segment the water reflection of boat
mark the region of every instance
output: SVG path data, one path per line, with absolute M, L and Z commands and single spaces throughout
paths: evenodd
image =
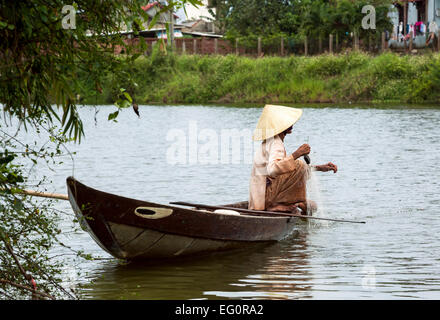
M 312 298 L 311 287 L 311 281 L 312 275 L 310 270 L 307 241 L 307 234 L 302 233 L 291 241 L 284 241 L 276 244 L 276 250 L 281 254 L 268 256 L 264 265 L 257 274 L 247 277 L 246 282 L 254 287 L 255 292 L 264 293 L 266 299 L 277 299 L 308 298 Z M 259 294 L 255 293 L 256 297 Z
M 250 248 L 218 253 L 208 253 L 197 258 L 185 257 L 171 260 L 153 261 L 136 261 L 123 265 L 110 261 L 104 263 L 100 262 L 95 268 L 88 267 L 87 284 L 81 291 L 82 297 L 86 299 L 140 299 L 144 300 L 205 299 L 286 299 L 311 298 L 311 280 L 313 276 L 310 272 L 310 268 L 306 241 L 307 237 L 306 226 L 301 226 L 298 234 L 276 243 L 256 245 Z
M 158 204 L 119 196 L 93 189 L 70 177 L 67 180 L 69 201 L 82 226 L 105 251 L 118 258 L 135 259 L 166 258 L 196 254 L 209 251 L 217 251 L 245 247 L 258 243 L 279 241 L 289 235 L 297 227 L 298 219 L 284 216 L 237 214 L 216 213 L 212 211 L 182 208 L 175 206 Z

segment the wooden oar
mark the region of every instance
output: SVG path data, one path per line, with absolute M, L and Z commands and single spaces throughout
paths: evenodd
M 19 192 L 18 193 L 34 196 L 50 198 L 58 199 L 63 200 L 68 200 L 68 196 L 66 194 L 50 193 L 37 191 L 31 190 L 23 190 Z
M 201 204 L 197 204 L 185 202 L 170 202 L 170 204 L 176 205 L 196 207 L 196 208 L 215 209 L 221 209 L 234 210 L 239 212 L 255 214 L 262 215 L 270 215 L 283 216 L 303 218 L 310 219 L 322 220 L 338 222 L 355 223 L 364 224 L 366 221 L 358 221 L 348 220 L 336 219 L 316 217 L 312 216 L 289 213 L 270 211 L 265 211 L 245 209 L 225 206 L 214 206 Z

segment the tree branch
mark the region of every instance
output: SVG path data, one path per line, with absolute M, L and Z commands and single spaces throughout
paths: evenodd
M 0 283 L 8 284 L 15 287 L 26 290 L 30 291 L 34 294 L 54 300 L 56 298 L 48 294 L 38 291 L 33 288 L 19 284 L 16 283 L 9 280 L 4 279 L 0 279 Z
M 26 272 L 20 263 L 17 257 L 14 253 L 12 248 L 8 242 L 3 237 L 3 240 L 8 251 L 10 253 L 14 260 L 20 271 L 23 275 L 26 280 L 30 283 L 32 287 L 26 287 L 29 288 L 32 292 L 32 298 L 33 300 L 37 299 L 36 294 L 39 292 L 36 290 L 36 286 L 35 281 L 30 274 L 26 273 Z
M 25 271 L 23 267 L 21 265 L 13 251 L 12 248 L 6 240 L 7 239 L 3 239 L 3 240 L 8 251 L 10 253 L 19 269 L 21 273 L 22 273 L 26 280 L 28 280 L 28 275 Z

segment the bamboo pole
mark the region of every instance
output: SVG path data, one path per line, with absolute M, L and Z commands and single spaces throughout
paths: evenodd
M 235 49 L 236 55 L 239 55 L 239 45 L 238 47 L 239 42 L 238 38 L 236 38 L 235 43 Z
M 173 10 L 170 10 L 169 14 L 170 16 L 170 26 L 169 24 L 170 39 L 168 39 L 169 43 L 168 44 L 171 48 L 172 51 L 174 51 L 174 21 Z
M 382 52 L 385 52 L 386 48 L 385 32 L 382 32 L 381 44 L 382 46 Z
M 37 191 L 31 190 L 24 190 L 18 193 L 29 195 L 32 196 L 42 197 L 51 198 L 62 200 L 69 200 L 68 196 L 66 194 L 50 193 Z
M 169 203 L 175 205 L 188 206 L 197 208 L 212 209 L 221 209 L 234 210 L 238 212 L 248 213 L 258 215 L 268 215 L 279 216 L 294 217 L 310 219 L 324 220 L 338 222 L 357 223 L 362 224 L 366 223 L 364 221 L 360 221 L 346 220 L 339 219 L 323 218 L 305 215 L 281 212 L 254 210 L 238 208 L 225 206 L 212 206 L 208 205 L 198 204 L 183 202 L 171 202 Z

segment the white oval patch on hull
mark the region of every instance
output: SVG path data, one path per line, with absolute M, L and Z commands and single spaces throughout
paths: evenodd
M 151 219 L 158 219 L 166 217 L 172 214 L 173 213 L 173 209 L 160 207 L 137 207 L 134 212 L 136 215 L 142 218 Z

